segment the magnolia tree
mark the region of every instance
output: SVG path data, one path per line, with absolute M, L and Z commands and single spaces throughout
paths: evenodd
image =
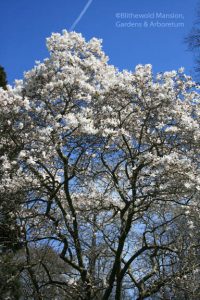
M 16 82 L 15 86 L 0 90 L 1 126 L 1 190 L 6 202 L 10 206 L 9 217 L 17 221 L 19 229 L 18 240 L 22 248 L 13 258 L 14 263 L 20 265 L 17 275 L 23 288 L 25 280 L 29 282 L 31 298 L 38 299 L 144 299 L 152 297 L 164 299 L 164 293 L 172 294 L 177 283 L 188 278 L 195 279 L 200 269 L 199 250 L 199 238 L 196 234 L 200 208 L 198 200 L 200 191 L 199 148 L 199 99 L 198 86 L 180 70 L 153 75 L 151 65 L 138 65 L 134 72 L 125 71 L 121 72 L 113 66 L 108 64 L 108 60 L 101 48 L 101 41 L 94 38 L 88 42 L 78 33 L 63 31 L 63 34 L 53 34 L 46 42 L 51 56 L 42 62 L 37 62 L 35 67 L 24 75 L 24 79 Z M 53 255 L 47 256 L 51 247 Z

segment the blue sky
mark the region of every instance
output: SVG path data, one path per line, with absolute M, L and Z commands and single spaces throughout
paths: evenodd
M 94 0 L 90 0 L 91 4 L 82 18 L 75 28 L 75 31 L 80 32 L 88 39 L 94 36 L 103 39 L 103 49 L 110 58 L 110 62 L 120 69 L 126 69 L 133 70 L 137 64 L 151 63 L 155 72 L 175 69 L 184 66 L 188 74 L 192 73 L 194 65 L 193 55 L 187 49 L 184 38 L 189 32 L 196 17 L 196 10 L 198 6 L 198 0 Z M 69 29 L 77 18 L 88 1 L 84 0 L 0 0 L 0 9 L 1 13 L 0 24 L 0 37 L 1 41 L 0 54 L 0 63 L 5 69 L 7 73 L 9 83 L 12 84 L 15 79 L 19 79 L 23 77 L 23 72 L 33 67 L 35 60 L 41 60 L 48 56 L 45 44 L 45 38 L 50 36 L 51 32 L 61 32 L 62 29 Z M 141 19 L 116 17 L 120 13 L 139 14 L 150 13 L 154 13 L 154 19 L 145 18 Z M 156 14 L 161 12 L 165 14 L 174 13 L 183 15 L 185 19 L 160 19 L 156 18 Z M 171 23 L 184 23 L 184 26 L 178 27 L 150 27 L 150 22 Z M 130 23 L 142 23 L 142 27 L 122 28 L 120 23 Z M 144 27 L 143 21 L 148 22 L 148 28 Z

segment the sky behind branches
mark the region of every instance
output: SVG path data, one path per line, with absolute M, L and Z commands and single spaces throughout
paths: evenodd
M 19 79 L 23 77 L 23 71 L 29 70 L 34 66 L 35 60 L 43 60 L 48 54 L 45 44 L 46 37 L 50 36 L 52 32 L 60 32 L 64 29 L 73 29 L 78 32 L 81 32 L 87 40 L 94 36 L 103 39 L 103 49 L 110 58 L 110 62 L 120 69 L 124 69 L 133 70 L 137 64 L 152 63 L 154 72 L 177 69 L 182 66 L 186 68 L 186 73 L 191 74 L 193 70 L 194 64 L 193 55 L 187 49 L 184 39 L 191 29 L 196 16 L 196 10 L 198 6 L 198 0 L 103 0 L 36 0 L 32 1 L 22 0 L 0 0 L 1 19 L 0 20 L 0 37 L 1 41 L 0 54 L 0 63 L 5 69 L 7 73 L 9 83 L 12 84 L 15 79 Z M 171 13 L 181 15 L 184 17 L 172 19 L 168 18 L 163 19 L 158 17 L 160 13 L 167 14 Z M 165 25 L 159 26 L 159 23 L 174 23 L 177 27 L 172 27 Z

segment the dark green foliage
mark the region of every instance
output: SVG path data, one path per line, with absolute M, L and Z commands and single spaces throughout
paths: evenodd
M 1 255 L 0 256 L 0 266 L 1 264 L 0 273 L 0 299 L 2 300 L 6 299 L 15 300 L 19 300 L 21 295 L 21 290 L 19 278 L 19 272 L 18 267 L 14 261 L 14 259 L 13 261 L 14 256 L 12 252 L 11 252 Z
M 0 68 L 0 87 L 3 87 L 1 88 L 6 89 L 7 81 L 7 77 L 3 67 L 1 65 Z

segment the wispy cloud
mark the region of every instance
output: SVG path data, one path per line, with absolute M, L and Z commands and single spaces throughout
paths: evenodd
M 70 31 L 74 30 L 77 25 L 81 20 L 87 11 L 89 7 L 93 1 L 94 0 L 89 0 L 86 4 L 85 6 L 75 21 L 72 25 L 70 29 Z

